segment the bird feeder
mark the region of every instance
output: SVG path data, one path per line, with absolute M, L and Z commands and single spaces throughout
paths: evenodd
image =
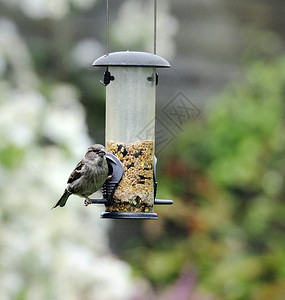
M 93 203 L 102 203 L 106 204 L 106 211 L 100 216 L 104 218 L 158 219 L 157 215 L 154 211 L 154 204 L 172 204 L 172 200 L 161 200 L 155 199 L 157 186 L 156 178 L 155 135 L 155 116 L 156 86 L 158 82 L 157 68 L 169 68 L 170 64 L 160 56 L 151 53 L 130 51 L 108 53 L 94 61 L 93 66 L 107 68 L 101 82 L 106 88 L 106 131 L 105 138 L 107 154 L 107 159 L 110 171 L 110 175 L 103 186 L 103 199 L 95 199 Z

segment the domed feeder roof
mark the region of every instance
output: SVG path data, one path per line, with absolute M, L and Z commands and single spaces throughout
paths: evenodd
M 170 66 L 169 62 L 163 58 L 157 55 L 150 53 L 145 52 L 129 51 L 123 51 L 119 52 L 115 52 L 107 54 L 95 60 L 92 66 L 117 66 L 140 67 L 150 67 L 169 68 Z

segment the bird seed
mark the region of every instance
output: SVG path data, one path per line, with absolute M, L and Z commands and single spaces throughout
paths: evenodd
M 150 140 L 146 140 L 127 144 L 119 142 L 111 141 L 108 142 L 106 147 L 107 151 L 113 154 L 123 163 L 124 169 L 124 174 L 111 200 L 111 204 L 107 208 L 107 212 L 132 212 L 136 213 L 143 212 L 153 212 L 154 198 L 153 162 L 154 160 L 154 143 Z

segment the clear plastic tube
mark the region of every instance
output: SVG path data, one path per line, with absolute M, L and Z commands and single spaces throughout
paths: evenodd
M 129 212 L 153 212 L 154 198 L 153 164 L 154 152 L 155 128 L 155 110 L 156 70 L 152 67 L 109 67 L 110 72 L 115 79 L 107 86 L 106 93 L 106 145 L 107 151 L 112 153 L 118 157 L 124 166 L 124 175 L 119 185 L 114 194 L 111 205 L 107 209 L 108 211 Z

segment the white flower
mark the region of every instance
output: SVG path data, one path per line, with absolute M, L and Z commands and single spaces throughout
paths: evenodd
M 4 162 L 0 167 L 0 282 L 1 300 L 20 298 L 23 293 L 28 300 L 48 299 L 61 300 L 70 299 L 128 300 L 134 287 L 129 266 L 110 255 L 107 236 L 108 223 L 100 221 L 99 212 L 100 208 L 92 207 L 85 209 L 81 198 L 75 196 L 70 198 L 67 206 L 63 209 L 50 210 L 51 206 L 58 200 L 65 187 L 68 176 L 91 142 L 87 132 L 84 109 L 80 103 L 78 91 L 70 84 L 58 83 L 51 87 L 49 95 L 43 95 L 38 86 L 39 79 L 32 69 L 28 49 L 23 41 L 19 37 L 16 28 L 8 22 L 0 23 L 0 53 L 12 67 L 11 72 L 15 81 L 12 85 L 7 78 L 0 79 L 0 162 Z M 10 166 L 6 162 L 10 159 L 16 162 Z M 11 44 L 12 40 L 16 42 L 14 50 Z M 14 154 L 10 149 L 16 149 Z M 2 30 L 6 26 L 8 31 Z M 20 66 L 21 58 L 24 62 Z M 18 76 L 17 72 L 25 76 Z
M 20 7 L 25 15 L 33 19 L 41 19 L 46 18 L 57 19 L 61 19 L 65 17 L 69 12 L 72 4 L 73 5 L 80 9 L 88 9 L 92 7 L 98 0 L 0 0 L 1 3 L 2 1 L 5 5 L 13 7 L 17 6 Z
M 84 68 L 90 67 L 95 59 L 102 55 L 102 52 L 103 54 L 105 50 L 104 48 L 100 43 L 93 39 L 85 39 L 81 41 L 76 44 L 71 53 L 71 57 L 69 59 L 73 62 L 79 67 Z

